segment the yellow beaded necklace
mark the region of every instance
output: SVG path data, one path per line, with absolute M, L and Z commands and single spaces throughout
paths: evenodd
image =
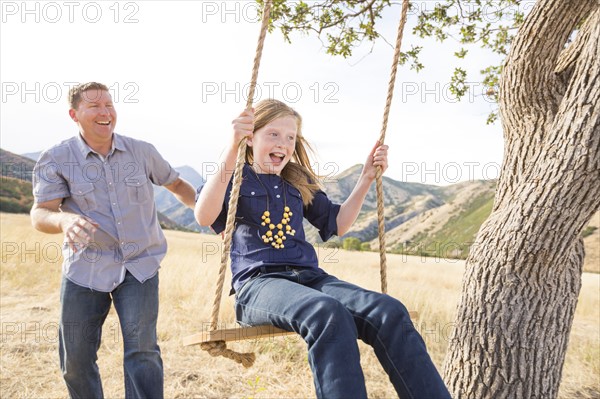
M 261 237 L 265 244 L 270 245 L 276 249 L 281 249 L 285 248 L 284 240 L 287 240 L 287 235 L 294 236 L 296 231 L 289 224 L 293 215 L 290 209 L 287 205 L 286 184 L 285 180 L 282 179 L 282 186 L 284 198 L 284 207 L 281 221 L 277 224 L 272 223 L 271 218 L 271 214 L 269 204 L 269 195 L 265 185 L 262 182 L 259 177 L 257 172 L 252 168 L 257 180 L 267 194 L 266 199 L 266 208 L 268 209 L 263 212 L 261 226 L 267 226 L 268 230 Z

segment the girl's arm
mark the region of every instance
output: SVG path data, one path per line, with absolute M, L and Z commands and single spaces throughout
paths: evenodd
M 364 167 L 355 187 L 350 195 L 342 205 L 336 219 L 338 230 L 337 235 L 342 236 L 348 231 L 356 219 L 362 207 L 362 205 L 372 183 L 375 179 L 378 166 L 381 166 L 384 173 L 388 166 L 387 153 L 388 149 L 388 145 L 380 145 L 378 141 L 371 151 L 367 159 Z
M 197 222 L 202 226 L 209 226 L 214 223 L 221 211 L 223 202 L 226 194 L 227 187 L 235 169 L 235 166 L 239 144 L 241 140 L 247 137 L 252 137 L 254 126 L 254 115 L 253 111 L 244 111 L 232 122 L 233 128 L 233 134 L 230 142 L 221 156 L 215 174 L 210 176 L 201 191 L 194 209 L 194 214 Z

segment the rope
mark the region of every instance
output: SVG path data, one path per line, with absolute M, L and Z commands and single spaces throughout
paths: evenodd
M 229 257 L 233 232 L 235 225 L 235 216 L 237 212 L 238 199 L 242 178 L 242 172 L 245 161 L 246 146 L 246 140 L 242 140 L 239 145 L 237 157 L 229 203 L 223 248 L 215 296 L 211 318 L 211 331 L 217 329 L 219 317 L 221 299 Z M 252 109 L 253 100 L 264 43 L 270 18 L 271 0 L 267 0 L 264 5 L 261 28 L 256 51 L 246 108 L 248 110 Z M 202 349 L 207 351 L 213 356 L 223 356 L 231 359 L 241 364 L 245 367 L 250 367 L 254 362 L 256 356 L 252 353 L 238 353 L 227 349 L 225 341 L 218 341 L 215 343 L 206 343 L 201 345 Z
M 409 4 L 409 0 L 403 0 L 401 18 L 398 30 L 394 56 L 386 103 L 384 113 L 382 127 L 379 140 L 380 145 L 384 143 L 387 129 L 388 119 L 392 101 L 399 60 L 404 28 L 406 23 Z M 376 178 L 377 205 L 380 259 L 380 267 L 381 289 L 382 293 L 387 293 L 387 271 L 386 248 L 385 236 L 384 213 L 384 205 L 382 171 L 381 167 L 378 167 Z
M 226 343 L 223 341 L 216 341 L 214 342 L 207 342 L 201 344 L 201 348 L 209 353 L 212 357 L 221 356 L 230 359 L 242 365 L 247 368 L 251 367 L 254 363 L 256 357 L 254 353 L 239 353 L 231 350 L 226 347 Z

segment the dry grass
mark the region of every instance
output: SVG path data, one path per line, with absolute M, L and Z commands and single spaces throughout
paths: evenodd
M 589 272 L 600 273 L 600 210 L 597 211 L 588 224 L 588 228 L 596 228 L 591 234 L 584 238 L 584 242 L 586 254 L 584 262 L 584 270 Z
M 169 253 L 162 265 L 160 280 L 160 297 L 159 335 L 165 368 L 165 395 L 169 398 L 212 397 L 258 398 L 291 397 L 315 397 L 304 343 L 295 336 L 234 344 L 236 349 L 257 351 L 256 365 L 248 370 L 221 358 L 212 358 L 196 347 L 182 347 L 182 337 L 198 332 L 209 319 L 219 258 L 215 253 L 220 242 L 216 237 L 169 231 L 166 235 L 169 242 Z M 56 251 L 62 237 L 45 235 L 35 232 L 24 215 L 1 214 L 2 258 L 0 288 L 2 331 L 1 335 L 0 398 L 35 398 L 66 397 L 67 393 L 59 371 L 57 349 L 57 330 L 61 260 Z M 409 309 L 419 311 L 420 317 L 416 323 L 424 336 L 434 360 L 439 368 L 443 360 L 458 298 L 464 265 L 462 261 L 448 261 L 388 255 L 388 281 L 390 294 L 402 299 Z M 599 398 L 600 357 L 599 275 L 585 274 L 561 387 L 561 398 Z M 325 269 L 339 277 L 376 290 L 379 286 L 378 257 L 375 253 L 351 253 L 329 249 L 320 249 L 319 254 Z M 122 340 L 116 315 L 112 310 L 105 324 L 99 359 L 106 397 L 124 397 L 122 365 Z M 370 396 L 374 398 L 388 398 L 396 395 L 371 350 L 362 345 L 362 360 Z M 223 300 L 222 320 L 228 326 L 233 324 L 232 300 L 228 297 Z

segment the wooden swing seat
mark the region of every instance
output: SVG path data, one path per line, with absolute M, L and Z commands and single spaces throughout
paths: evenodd
M 183 345 L 186 346 L 194 345 L 208 342 L 223 341 L 227 342 L 247 340 L 290 335 L 296 333 L 280 329 L 271 325 L 260 325 L 262 326 L 244 327 L 206 331 L 188 336 L 183 338 Z
M 231 328 L 229 329 L 221 329 L 209 331 L 205 331 L 188 336 L 183 338 L 183 346 L 189 346 L 210 342 L 221 341 L 229 342 L 236 341 L 259 339 L 291 335 L 297 333 L 288 331 L 269 325 L 260 325 L 261 326 Z M 418 312 L 414 311 L 409 311 L 410 318 L 414 320 L 418 319 Z

